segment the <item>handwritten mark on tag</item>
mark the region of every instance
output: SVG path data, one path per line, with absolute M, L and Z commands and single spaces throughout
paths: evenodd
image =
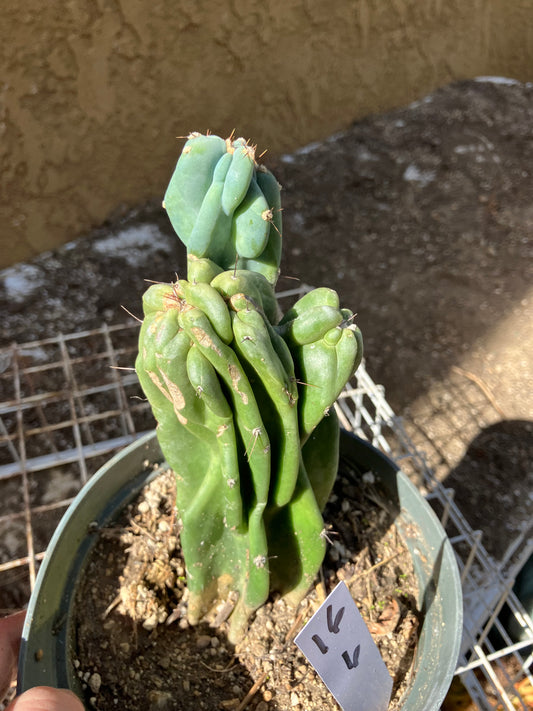
M 297 636 L 295 642 L 315 669 L 344 711 L 387 711 L 393 682 L 368 629 L 345 583 L 340 582 Z

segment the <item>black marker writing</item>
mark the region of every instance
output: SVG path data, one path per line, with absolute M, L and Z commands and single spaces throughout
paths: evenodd
M 327 653 L 329 648 L 328 647 L 317 634 L 316 634 L 312 636 L 312 639 L 315 643 L 322 654 L 326 654 Z
M 354 650 L 353 655 L 351 659 L 347 651 L 343 652 L 342 656 L 344 660 L 346 665 L 349 670 L 354 669 L 358 666 L 359 662 L 360 645 L 357 645 Z
M 329 632 L 336 634 L 339 632 L 339 626 L 341 621 L 344 614 L 345 608 L 341 607 L 337 613 L 333 621 L 333 610 L 332 605 L 328 605 L 326 610 L 327 614 L 327 624 Z

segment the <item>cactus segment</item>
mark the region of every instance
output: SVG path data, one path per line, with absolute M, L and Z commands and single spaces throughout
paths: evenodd
M 262 514 L 267 502 L 270 479 L 270 442 L 251 388 L 245 373 L 234 352 L 219 339 L 206 316 L 199 309 L 191 308 L 181 313 L 180 322 L 187 333 L 213 367 L 231 394 L 231 401 L 240 438 L 246 447 L 245 454 L 249 475 L 247 479 L 248 487 L 241 486 L 248 516 L 246 536 L 242 537 L 236 532 L 236 536 L 242 549 L 239 558 L 242 564 L 246 560 L 246 571 L 244 579 L 235 587 L 242 592 L 238 607 L 232 615 L 233 635 L 237 635 L 243 620 L 248 618 L 250 612 L 265 601 L 269 591 L 268 552 Z M 217 556 L 223 559 L 226 550 L 222 549 Z M 231 572 L 236 563 L 232 560 Z M 225 541 L 224 546 L 229 548 L 229 543 Z M 205 603 L 200 607 L 205 610 Z
M 173 405 L 158 370 L 156 354 L 175 334 L 178 328 L 176 321 L 177 313 L 173 314 L 164 311 L 154 312 L 146 311 L 140 334 L 140 346 L 136 361 L 136 369 L 142 388 L 148 399 L 157 421 L 175 416 L 173 412 Z
M 225 153 L 219 160 L 216 165 L 213 174 L 212 183 L 220 183 L 224 184 L 229 170 L 232 162 L 232 155 L 229 153 Z
M 336 400 L 345 385 L 355 372 L 361 363 L 363 355 L 363 341 L 360 329 L 352 323 L 341 329 L 341 336 L 336 346 L 338 367 L 336 375 L 335 386 Z
M 246 298 L 252 302 L 258 309 L 263 309 L 263 294 L 260 283 L 255 277 L 257 276 L 243 270 L 236 270 L 232 271 L 225 271 L 215 277 L 210 285 L 217 290 L 228 303 L 235 295 L 242 295 L 246 294 Z
M 277 324 L 280 317 L 280 309 L 272 287 L 262 274 L 245 270 L 225 271 L 218 275 L 212 280 L 211 285 L 220 292 L 227 301 L 236 294 L 243 293 L 254 302 L 255 306 L 261 309 L 271 324 Z
M 287 342 L 296 345 L 303 345 L 311 343 L 323 337 L 327 332 L 341 324 L 343 320 L 342 315 L 339 310 L 327 305 L 319 305 L 301 313 L 298 317 L 293 320 L 280 324 L 280 330 Z
M 300 435 L 302 443 L 306 442 L 310 434 L 328 412 L 331 405 L 335 399 L 334 392 L 337 367 L 337 359 L 335 347 L 330 346 L 320 340 L 314 343 L 303 345 L 292 351 L 297 365 L 298 380 L 302 383 L 299 388 L 300 402 L 299 412 L 300 420 Z
M 209 319 L 218 336 L 225 344 L 229 344 L 233 338 L 231 318 L 224 299 L 218 291 L 209 284 L 200 282 L 195 284 L 184 280 L 179 280 L 175 286 L 176 293 L 180 295 L 188 305 L 196 307 L 205 313 Z
M 285 597 L 288 604 L 296 607 L 308 591 L 323 561 L 326 549 L 326 542 L 323 536 L 324 526 L 321 511 L 318 506 L 302 462 L 300 467 L 298 481 L 294 496 L 287 508 L 290 519 L 290 529 L 294 536 L 298 558 L 301 568 L 298 581 L 286 592 Z M 285 555 L 280 562 L 284 562 L 286 571 L 292 563 Z
M 205 405 L 214 415 L 222 420 L 229 420 L 233 418 L 233 413 L 221 388 L 220 382 L 212 365 L 202 353 L 196 344 L 193 344 L 188 351 L 186 364 L 188 377 L 198 399 L 202 401 Z
M 281 188 L 275 177 L 268 169 L 263 166 L 258 166 L 256 174 L 256 182 L 263 193 L 268 204 L 269 208 L 272 213 L 272 220 L 281 235 L 282 230 L 281 203 L 280 192 Z
M 278 357 L 284 369 L 287 385 L 289 398 L 295 402 L 298 398 L 298 393 L 294 368 L 294 364 L 290 350 L 286 343 L 271 324 L 265 318 L 265 324 L 269 334 L 272 346 Z
M 340 434 L 338 417 L 333 406 L 325 417 L 324 416 L 310 435 L 302 448 L 303 461 L 319 510 L 322 511 L 325 507 L 331 493 L 337 474 L 339 455 Z M 328 446 L 323 446 L 326 441 Z
M 253 430 L 263 427 L 254 399 L 250 415 L 245 406 L 250 390 L 243 372 L 239 375 L 234 372 L 240 365 L 233 354 L 228 364 L 223 352 L 227 347 L 217 336 L 208 319 L 196 307 L 179 305 L 174 308 L 147 314 L 141 329 L 141 344 L 136 365 L 142 385 L 149 398 L 158 421 L 158 437 L 167 460 L 176 473 L 178 509 L 183 522 L 182 543 L 188 572 L 190 597 L 189 616 L 192 623 L 198 621 L 220 597 L 232 590 L 240 590 L 239 614 L 235 616 L 234 626 L 266 600 L 269 588 L 268 566 L 256 562 L 269 560 L 262 514 L 267 500 L 269 483 L 269 449 L 266 434 L 261 436 L 257 448 L 249 451 L 248 466 L 255 471 L 252 488 L 242 487 L 239 477 L 241 455 L 237 447 L 243 436 L 253 435 Z M 205 355 L 207 349 L 234 385 L 235 398 L 241 403 L 236 409 L 242 422 L 238 437 L 233 423 L 234 401 L 230 407 L 221 388 L 220 374 Z M 220 359 L 214 351 L 221 351 Z
M 146 315 L 166 310 L 167 308 L 171 308 L 176 299 L 174 287 L 172 284 L 162 283 L 155 283 L 148 288 L 143 295 L 143 308 L 145 315 Z
M 219 274 L 224 270 L 220 267 L 211 260 L 206 258 L 199 258 L 191 254 L 187 254 L 187 270 L 188 280 L 192 283 L 210 283 Z
M 269 220 L 269 206 L 255 179 L 252 179 L 247 192 L 243 200 L 235 210 L 231 224 L 231 238 L 237 254 L 243 258 L 257 258 L 264 250 L 268 239 L 270 227 Z
M 222 210 L 221 201 L 223 182 L 213 182 L 207 191 L 190 234 L 187 245 L 189 253 L 193 254 L 198 257 L 205 257 L 211 254 L 216 249 L 223 248 L 225 235 L 230 224 L 229 220 Z
M 291 393 L 291 385 L 290 380 L 273 346 L 263 317 L 246 297 L 240 294 L 231 298 L 231 306 L 236 312 L 233 322 L 235 338 L 235 349 L 242 363 L 246 363 L 251 369 L 250 380 L 255 376 L 254 390 L 257 396 L 260 389 L 263 406 L 263 413 L 268 431 L 277 436 L 271 436 L 273 465 L 276 476 L 272 481 L 270 500 L 276 506 L 281 507 L 289 502 L 293 494 L 298 474 L 300 450 L 297 410 L 294 406 L 296 401 Z
M 259 166 L 256 176 L 256 180 L 259 187 L 262 191 L 269 206 L 270 218 L 269 218 L 271 226 L 268 243 L 269 251 L 271 257 L 275 257 L 275 261 L 278 267 L 281 259 L 282 237 L 282 213 L 280 192 L 281 188 L 276 179 L 270 171 L 263 166 Z
M 295 320 L 298 317 L 304 314 L 314 307 L 325 306 L 331 307 L 332 309 L 339 310 L 339 299 L 337 293 L 332 289 L 325 287 L 320 287 L 310 290 L 305 294 L 290 308 L 286 312 L 280 322 L 280 326 Z
M 270 227 L 266 245 L 262 253 L 254 258 L 239 258 L 238 267 L 262 274 L 270 284 L 275 285 L 279 276 L 279 266 L 281 261 L 282 245 L 282 219 L 280 193 L 280 187 L 272 173 L 262 166 L 258 166 L 256 177 L 257 184 L 262 191 L 269 206 L 269 218 Z
M 277 282 L 280 273 L 279 266 L 281 255 L 281 235 L 272 223 L 270 224 L 268 241 L 264 250 L 258 257 L 251 259 L 239 258 L 236 266 L 240 269 L 259 273 L 274 287 Z
M 297 376 L 302 383 L 299 389 L 300 397 L 300 434 L 302 443 L 306 442 L 310 434 L 328 412 L 340 393 L 345 384 L 353 374 L 360 358 L 359 344 L 352 329 L 345 328 L 341 330 L 341 337 L 335 345 L 329 345 L 327 336 L 312 343 L 294 347 L 291 351 L 295 360 Z
M 270 566 L 271 570 L 272 588 L 281 592 L 288 603 L 293 606 L 297 606 L 308 590 L 313 581 L 324 557 L 326 542 L 323 536 L 324 523 L 302 461 L 301 460 L 295 491 L 290 503 L 281 509 L 273 509 L 267 520 L 268 543 L 271 560 Z
M 164 197 L 164 206 L 173 226 L 183 243 L 187 246 L 205 195 L 212 181 L 216 165 L 226 151 L 225 141 L 217 136 L 193 134 L 185 144 Z
M 234 151 L 230 163 L 229 169 L 225 177 L 224 188 L 222 196 L 222 208 L 227 216 L 231 216 L 237 207 L 243 200 L 247 193 L 254 174 L 254 164 L 255 152 L 252 147 L 240 144 L 236 140 L 233 144 Z
M 327 413 L 346 383 L 354 373 L 362 358 L 362 340 L 360 332 L 352 323 L 353 315 L 351 311 L 339 308 L 338 295 L 333 290 L 321 287 L 307 293 L 286 312 L 276 329 L 287 342 L 294 360 L 296 375 L 301 384 L 299 388 L 300 398 L 299 411 L 301 440 L 304 445 L 309 436 Z
M 254 503 L 265 505 L 267 501 L 270 482 L 270 441 L 248 379 L 233 349 L 225 345 L 217 336 L 208 319 L 199 309 L 191 308 L 180 313 L 180 324 L 214 368 L 230 393 L 236 423 L 242 439 L 246 446 L 246 456 L 250 471 Z
M 220 490 L 220 481 L 216 484 L 225 501 L 225 511 L 224 522 L 226 526 L 232 529 L 237 529 L 242 526 L 244 517 L 242 500 L 240 492 L 239 465 L 235 430 L 232 411 L 223 394 L 215 371 L 196 345 L 192 345 L 189 349 L 186 358 L 186 367 L 188 379 L 203 407 L 203 426 L 216 434 L 216 440 L 219 458 L 221 479 L 224 484 Z M 190 509 L 188 514 L 192 517 Z

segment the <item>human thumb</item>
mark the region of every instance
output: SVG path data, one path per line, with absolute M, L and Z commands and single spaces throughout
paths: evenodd
M 82 703 L 75 694 L 67 690 L 41 686 L 32 688 L 15 698 L 5 711 L 84 711 L 84 707 Z

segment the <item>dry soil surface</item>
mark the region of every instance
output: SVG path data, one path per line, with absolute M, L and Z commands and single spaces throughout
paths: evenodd
M 365 338 L 367 369 L 375 381 L 385 385 L 387 400 L 404 419 L 409 436 L 424 450 L 438 477 L 456 489 L 456 500 L 472 527 L 483 529 L 485 545 L 499 559 L 533 517 L 533 171 L 533 86 L 500 79 L 454 83 L 414 104 L 383 115 L 370 116 L 325 141 L 266 161 L 283 186 L 285 252 L 279 288 L 291 287 L 294 277 L 314 286 L 327 285 L 339 290 L 343 304 L 355 311 Z M 123 306 L 138 315 L 146 279 L 168 281 L 185 272 L 184 254 L 160 205 L 149 205 L 111 221 L 84 238 L 0 273 L 0 345 L 33 340 L 124 320 Z

